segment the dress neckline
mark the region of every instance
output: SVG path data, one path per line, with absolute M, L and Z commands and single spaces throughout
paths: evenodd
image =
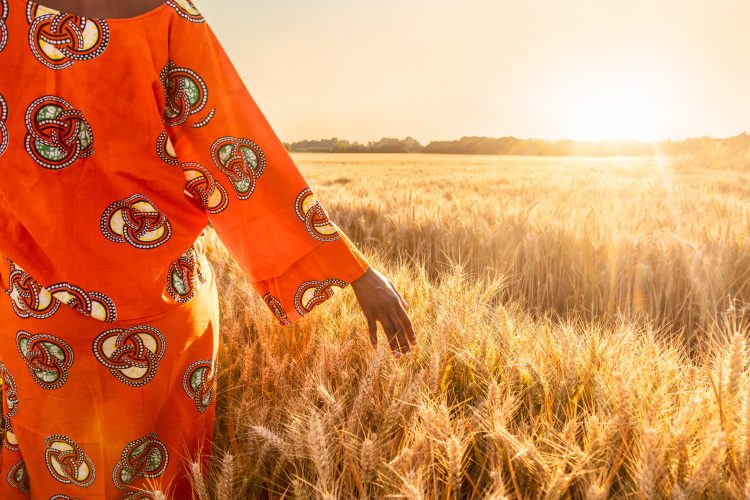
M 29 4 L 33 6 L 60 14 L 75 16 L 87 19 L 103 22 L 107 24 L 136 21 L 148 17 L 168 8 L 171 8 L 170 1 L 172 0 L 164 0 L 158 5 L 142 13 L 129 17 L 115 18 L 84 16 L 73 12 L 65 11 L 47 6 L 39 2 L 32 0 L 20 0 L 28 6 Z

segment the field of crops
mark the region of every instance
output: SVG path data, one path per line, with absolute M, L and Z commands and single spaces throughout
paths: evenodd
M 292 326 L 281 328 L 213 233 L 209 232 L 209 254 L 221 291 L 223 349 L 219 359 L 215 468 L 193 471 L 193 481 L 202 498 L 250 498 L 260 496 L 296 498 L 701 498 L 750 498 L 750 376 L 747 341 L 750 298 L 750 170 L 744 162 L 715 159 L 552 158 L 448 155 L 297 154 L 293 157 L 326 210 L 378 269 L 391 278 L 406 300 L 421 347 L 410 358 L 393 358 L 382 340 L 376 352 L 369 343 L 365 319 L 350 287 Z

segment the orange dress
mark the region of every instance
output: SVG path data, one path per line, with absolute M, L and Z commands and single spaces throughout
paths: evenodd
M 120 19 L 86 18 L 52 9 L 29 0 L 0 0 L 0 291 L 0 380 L 2 384 L 3 436 L 0 454 L 0 498 L 70 499 L 153 498 L 158 489 L 169 498 L 191 498 L 184 459 L 209 456 L 212 441 L 219 331 L 218 288 L 200 237 L 209 221 L 281 326 L 295 322 L 367 271 L 368 261 L 330 219 L 257 106 L 204 17 L 189 0 L 170 0 L 141 15 Z

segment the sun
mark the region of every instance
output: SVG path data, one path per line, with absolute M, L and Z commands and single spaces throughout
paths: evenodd
M 627 140 L 656 141 L 666 139 L 679 110 L 675 100 L 680 87 L 675 87 L 666 75 L 643 68 L 615 69 L 610 68 L 596 71 L 581 71 L 560 89 L 561 132 L 565 138 L 580 140 Z

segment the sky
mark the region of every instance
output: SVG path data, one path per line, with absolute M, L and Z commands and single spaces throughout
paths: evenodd
M 432 140 L 451 140 L 466 136 L 515 137 L 550 139 L 604 139 L 675 140 L 700 136 L 728 137 L 747 131 L 750 118 L 750 3 L 746 0 L 377 0 L 275 0 L 268 2 L 240 0 L 194 0 L 278 136 L 285 142 L 336 137 L 364 143 L 384 137 L 412 137 L 425 144 Z

